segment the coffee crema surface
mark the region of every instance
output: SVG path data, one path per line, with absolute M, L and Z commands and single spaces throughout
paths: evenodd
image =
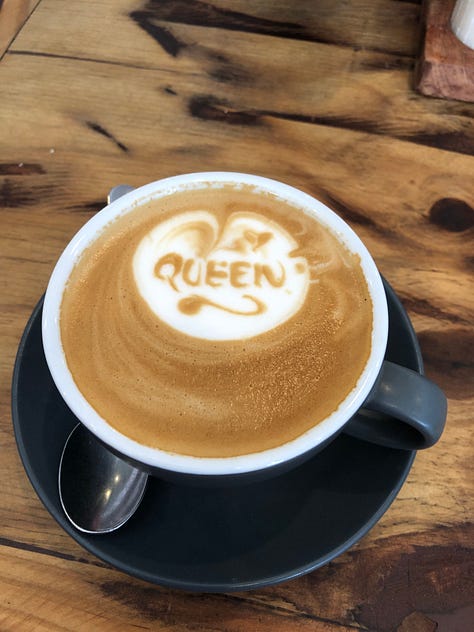
M 61 339 L 70 372 L 83 396 L 112 427 L 141 444 L 171 452 L 200 457 L 226 457 L 258 452 L 284 444 L 304 433 L 334 412 L 356 385 L 371 352 L 372 303 L 358 255 L 352 254 L 333 233 L 310 213 L 273 195 L 250 187 L 229 184 L 184 190 L 137 206 L 105 227 L 76 263 L 63 295 L 60 319 Z

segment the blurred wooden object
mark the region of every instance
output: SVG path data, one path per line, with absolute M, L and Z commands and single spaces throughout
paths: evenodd
M 467 102 L 426 98 L 413 90 L 413 72 L 419 49 L 420 3 L 385 0 L 251 0 L 69 0 L 40 0 L 36 7 L 9 45 L 0 61 L 0 481 L 0 630 L 160 630 L 164 632 L 410 631 L 465 631 L 474 618 L 474 466 L 472 438 L 474 399 L 474 255 L 474 106 Z M 76 230 L 103 206 L 110 187 L 123 182 L 136 186 L 170 175 L 200 170 L 238 170 L 280 179 L 322 199 L 356 229 L 409 312 L 421 343 L 427 375 L 439 383 L 449 397 L 448 425 L 439 445 L 418 454 L 411 472 L 395 503 L 361 542 L 327 566 L 293 581 L 249 593 L 222 595 L 183 594 L 128 577 L 88 554 L 57 525 L 37 498 L 20 462 L 11 424 L 9 386 L 18 343 L 30 313 L 44 291 L 56 259 Z M 0 11 L 0 25 L 5 17 L 6 0 Z
M 474 51 L 462 43 L 453 33 L 450 24 L 451 15 L 455 4 L 455 0 L 424 0 L 424 41 L 422 51 L 417 65 L 416 82 L 417 89 L 422 93 L 429 96 L 474 102 Z

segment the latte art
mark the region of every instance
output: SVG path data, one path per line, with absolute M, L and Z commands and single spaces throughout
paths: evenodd
M 178 215 L 159 224 L 143 237 L 133 257 L 133 273 L 139 292 L 154 313 L 170 326 L 188 335 L 209 340 L 228 340 L 249 338 L 268 331 L 281 324 L 297 313 L 305 299 L 309 283 L 309 268 L 306 258 L 293 254 L 300 244 L 275 222 L 255 213 L 247 212 L 233 212 L 221 228 L 215 215 L 207 211 L 190 211 Z
M 248 186 L 214 186 L 203 181 L 199 187 L 172 193 L 134 206 L 105 227 L 82 254 L 71 273 L 62 298 L 60 318 L 61 339 L 69 371 L 82 395 L 108 424 L 140 444 L 170 452 L 200 457 L 225 457 L 260 452 L 295 439 L 332 414 L 354 389 L 370 355 L 373 316 L 371 297 L 358 255 L 349 251 L 341 240 L 311 213 L 280 198 Z

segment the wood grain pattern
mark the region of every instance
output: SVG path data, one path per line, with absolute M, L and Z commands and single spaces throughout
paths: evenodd
M 0 324 L 2 357 L 0 367 L 0 526 L 0 630 L 199 630 L 228 631 L 345 630 L 462 632 L 474 613 L 473 558 L 473 349 L 474 107 L 469 103 L 425 98 L 413 90 L 415 61 L 420 42 L 420 3 L 383 0 L 297 2 L 105 0 L 100 2 L 41 0 L 0 61 Z M 326 567 L 291 582 L 250 593 L 217 596 L 185 594 L 146 584 L 111 569 L 81 548 L 57 526 L 36 497 L 20 463 L 11 427 L 9 386 L 17 345 L 29 314 L 43 292 L 56 259 L 74 232 L 103 205 L 109 188 L 123 181 L 135 186 L 167 175 L 205 169 L 242 170 L 281 179 L 321 198 L 356 229 L 409 311 L 423 350 L 427 373 L 444 388 L 449 398 L 448 428 L 437 446 L 418 455 L 408 479 L 390 510 L 359 544 Z

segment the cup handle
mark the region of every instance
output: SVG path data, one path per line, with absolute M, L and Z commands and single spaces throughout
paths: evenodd
M 346 433 L 357 438 L 388 447 L 400 449 L 415 450 L 427 448 L 435 444 L 441 436 L 446 422 L 447 400 L 442 390 L 430 380 L 415 371 L 385 360 L 378 378 L 361 409 L 343 429 Z

